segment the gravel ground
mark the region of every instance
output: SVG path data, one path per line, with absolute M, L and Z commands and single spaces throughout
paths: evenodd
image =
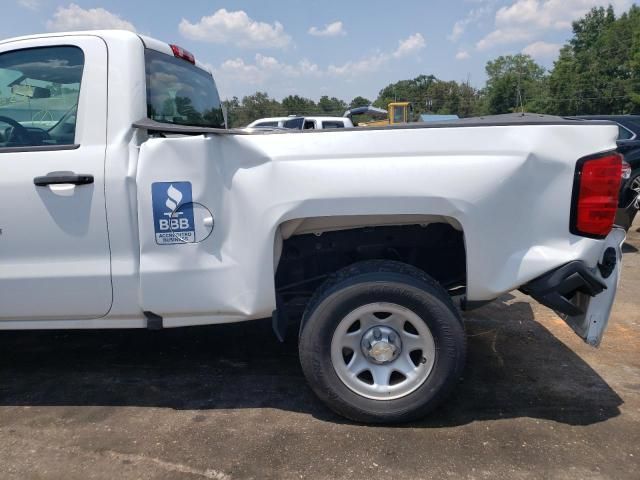
M 600 349 L 583 344 L 554 313 L 517 293 L 465 315 L 469 338 L 468 364 L 463 380 L 448 403 L 424 421 L 401 427 L 370 427 L 347 422 L 328 411 L 309 391 L 299 367 L 294 338 L 282 345 L 274 339 L 268 322 L 164 331 L 38 332 L 0 332 L 0 479 L 178 479 L 399 478 L 640 479 L 640 222 L 636 222 L 625 245 L 623 277 L 608 332 Z

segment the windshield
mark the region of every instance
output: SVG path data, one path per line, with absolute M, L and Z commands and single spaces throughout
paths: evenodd
M 160 122 L 186 125 L 225 128 L 221 104 L 213 77 L 205 71 L 182 59 L 173 57 L 147 48 L 145 55 L 146 59 L 147 115 L 150 119 Z

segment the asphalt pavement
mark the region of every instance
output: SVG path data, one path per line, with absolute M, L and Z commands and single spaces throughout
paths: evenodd
M 637 220 L 625 245 L 622 281 L 607 334 L 599 350 L 582 343 L 554 313 L 517 293 L 464 315 L 469 337 L 468 364 L 460 385 L 445 405 L 421 422 L 399 427 L 379 427 L 353 424 L 331 413 L 316 399 L 307 386 L 298 363 L 294 334 L 283 346 L 274 338 L 268 322 L 158 331 L 0 332 L 0 479 L 302 479 L 499 478 L 522 479 L 640 479 L 640 225 Z

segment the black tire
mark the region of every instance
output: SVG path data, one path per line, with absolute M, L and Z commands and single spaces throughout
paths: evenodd
M 464 366 L 466 351 L 466 338 L 462 321 L 447 292 L 433 279 L 417 268 L 395 261 L 374 260 L 357 263 L 338 272 L 326 281 L 312 297 L 303 316 L 299 341 L 299 353 L 303 371 L 312 389 L 322 401 L 338 414 L 358 422 L 373 423 L 402 423 L 425 416 L 443 401 L 458 382 Z M 414 391 L 394 400 L 376 400 L 362 396 L 347 387 L 338 376 L 331 361 L 330 347 L 335 329 L 345 316 L 357 308 L 375 302 L 395 303 L 409 309 L 420 317 L 430 329 L 435 345 L 435 364 L 425 381 Z

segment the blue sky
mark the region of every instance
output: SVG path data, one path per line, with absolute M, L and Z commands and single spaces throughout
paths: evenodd
M 241 96 L 261 90 L 276 98 L 295 93 L 318 100 L 321 95 L 336 96 L 348 101 L 359 94 L 373 100 L 387 83 L 431 73 L 444 80 L 470 80 L 473 85 L 481 86 L 485 79 L 484 67 L 487 61 L 503 54 L 526 52 L 547 68 L 552 65 L 560 46 L 571 35 L 571 22 L 594 6 L 612 3 L 618 12 L 626 10 L 634 0 L 418 0 L 386 1 L 378 0 L 233 0 L 188 0 L 178 1 L 154 0 L 2 0 L 3 12 L 0 18 L 0 38 L 34 33 L 99 28 L 125 28 L 185 47 L 213 69 L 222 97 Z

